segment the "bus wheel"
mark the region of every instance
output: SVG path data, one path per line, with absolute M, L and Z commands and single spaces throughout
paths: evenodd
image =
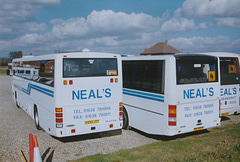
M 17 108 L 20 108 L 19 103 L 18 105 L 17 92 L 15 92 L 15 100 Z
M 38 130 L 42 130 L 41 129 L 39 122 L 39 118 L 37 106 L 35 104 L 34 109 L 34 117 L 35 125 Z
M 129 120 L 127 112 L 124 106 L 123 109 L 123 127 L 121 128 L 125 129 L 129 129 Z

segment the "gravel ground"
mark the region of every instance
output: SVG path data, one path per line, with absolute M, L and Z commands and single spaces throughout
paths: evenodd
M 18 151 L 20 149 L 22 150 L 27 159 L 29 159 L 28 137 L 30 133 L 37 135 L 38 141 L 39 146 L 42 157 L 44 161 L 60 161 L 73 160 L 90 155 L 98 154 L 99 153 L 104 154 L 114 152 L 122 149 L 126 149 L 130 148 L 137 147 L 155 142 L 160 140 L 144 134 L 137 131 L 129 130 L 123 130 L 121 135 L 119 131 L 91 135 L 77 136 L 67 138 L 60 140 L 51 136 L 45 132 L 36 130 L 34 122 L 23 110 L 17 109 L 11 98 L 11 77 L 7 76 L 0 76 L 0 145 L 0 161 L 20 161 L 20 157 Z M 237 123 L 240 123 L 240 115 L 234 115 L 223 118 L 222 125 L 229 125 Z

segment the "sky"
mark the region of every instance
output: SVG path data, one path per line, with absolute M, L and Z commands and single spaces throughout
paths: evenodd
M 87 48 L 91 51 L 139 55 L 145 48 L 149 48 L 155 44 L 167 40 L 170 45 L 185 53 L 211 52 L 216 51 L 240 53 L 240 0 L 0 0 L 0 57 L 7 57 L 9 52 L 18 51 L 22 51 L 24 55 L 32 54 L 37 55 L 47 54 L 66 51 L 79 51 Z

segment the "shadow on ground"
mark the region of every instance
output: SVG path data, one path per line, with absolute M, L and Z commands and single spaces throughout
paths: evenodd
M 205 129 L 203 130 L 192 132 L 181 134 L 173 136 L 168 136 L 158 135 L 154 135 L 148 134 L 133 128 L 130 129 L 146 137 L 151 138 L 158 140 L 165 141 L 174 140 L 180 138 L 184 138 L 188 136 L 192 136 L 202 134 L 209 133 L 209 131 Z
M 82 135 L 73 136 L 69 137 L 64 137 L 60 138 L 54 137 L 53 138 L 58 140 L 64 143 L 71 142 L 82 141 L 92 139 L 100 138 L 104 137 L 108 137 L 117 135 L 121 135 L 122 134 L 122 130 L 114 130 L 112 131 L 103 132 L 99 133 L 95 133 Z
M 48 148 L 47 149 L 43 154 L 42 157 L 42 161 L 49 162 L 51 162 L 53 158 L 54 152 L 56 150 L 54 150 L 50 147 Z

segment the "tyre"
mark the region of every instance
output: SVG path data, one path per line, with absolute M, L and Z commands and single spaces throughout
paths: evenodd
M 127 112 L 124 106 L 123 109 L 123 127 L 121 128 L 125 129 L 129 129 L 129 120 Z
M 35 125 L 38 130 L 42 130 L 41 129 L 39 122 L 39 118 L 37 106 L 35 104 L 34 109 L 34 117 Z

